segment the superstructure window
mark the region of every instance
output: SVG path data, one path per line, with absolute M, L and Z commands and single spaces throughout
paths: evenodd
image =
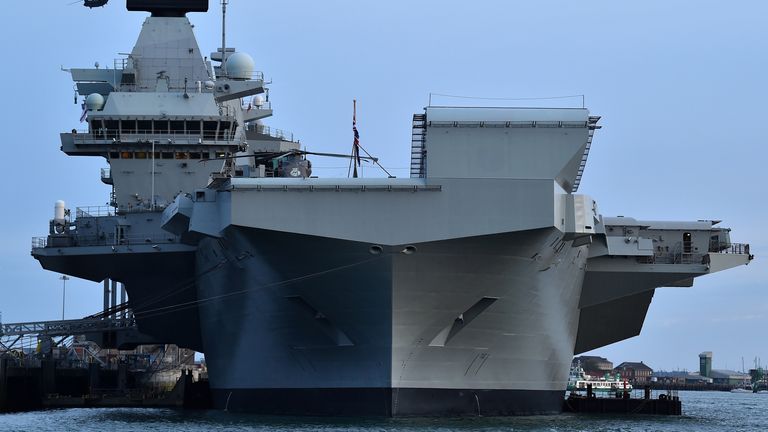
M 170 121 L 170 126 L 171 132 L 176 133 L 184 133 L 185 127 L 185 122 L 183 121 Z
M 136 132 L 136 121 L 134 120 L 123 120 L 120 122 L 121 132 L 123 134 L 135 134 Z
M 165 120 L 155 120 L 154 123 L 154 132 L 157 133 L 162 133 L 160 134 L 168 133 L 169 129 L 169 121 Z
M 174 157 L 174 153 L 172 152 L 162 152 L 161 155 L 162 159 L 173 159 Z
M 230 132 L 229 130 L 231 127 L 231 122 L 222 121 L 220 124 L 218 139 L 223 140 L 227 140 Z
M 93 120 L 89 123 L 90 127 L 90 131 L 93 137 L 102 136 L 103 132 L 102 120 L 98 119 L 100 120 Z
M 133 159 L 133 153 L 131 152 L 121 152 L 120 157 L 120 158 L 125 159 Z
M 175 155 L 175 159 L 188 159 L 189 157 L 188 153 L 184 152 L 176 152 Z
M 152 132 L 152 121 L 146 120 L 138 120 L 137 123 L 137 129 L 139 133 L 143 134 L 147 134 Z
M 110 152 L 109 155 L 110 159 L 119 159 L 120 157 L 120 153 L 118 152 Z
M 187 121 L 186 124 L 186 129 L 187 133 L 191 135 L 195 135 L 200 134 L 201 128 L 201 123 L 198 119 L 197 121 Z
M 147 153 L 145 152 L 135 152 L 134 157 L 135 155 L 135 159 L 146 159 L 147 157 Z
M 204 139 L 215 139 L 218 126 L 218 121 L 203 121 L 203 133 Z
M 104 126 L 106 130 L 106 138 L 108 139 L 117 138 L 118 134 L 119 126 L 119 122 L 115 120 L 104 120 Z

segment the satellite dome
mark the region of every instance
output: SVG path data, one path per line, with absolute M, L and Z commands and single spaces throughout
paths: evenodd
M 264 102 L 264 98 L 260 95 L 256 95 L 255 97 L 254 95 L 252 102 L 254 106 L 259 107 L 263 106 Z
M 85 102 L 86 106 L 89 111 L 93 111 L 100 110 L 104 107 L 105 103 L 105 98 L 101 94 L 97 93 L 92 93 L 87 96 Z
M 226 61 L 226 71 L 229 78 L 234 79 L 242 79 L 240 80 L 250 79 L 253 75 L 255 68 L 255 64 L 251 56 L 245 53 L 236 52 L 229 56 Z

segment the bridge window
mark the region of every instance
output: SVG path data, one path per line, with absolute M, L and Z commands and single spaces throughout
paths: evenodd
M 154 132 L 157 133 L 168 133 L 169 129 L 169 121 L 165 120 L 155 120 L 154 123 Z
M 183 121 L 170 121 L 170 128 L 171 132 L 178 133 L 184 133 L 185 127 L 185 122 Z
M 161 155 L 162 159 L 173 159 L 174 157 L 174 153 L 172 152 L 162 152 Z
M 152 131 L 152 121 L 148 120 L 138 120 L 137 123 L 137 128 L 138 132 L 144 134 L 151 133 Z
M 136 132 L 136 121 L 134 120 L 122 120 L 120 123 L 121 129 L 121 133 L 124 134 L 135 134 Z
M 119 126 L 119 122 L 115 120 L 104 120 L 104 126 L 106 130 L 106 138 L 108 139 L 117 138 L 118 134 Z
M 188 134 L 192 134 L 193 135 L 199 134 L 201 129 L 201 122 L 198 120 L 194 121 L 187 121 L 186 124 L 186 129 Z
M 223 140 L 229 139 L 229 130 L 231 127 L 232 122 L 221 122 L 219 130 L 218 139 Z
M 203 135 L 205 139 L 215 139 L 216 134 L 218 126 L 218 121 L 203 121 Z

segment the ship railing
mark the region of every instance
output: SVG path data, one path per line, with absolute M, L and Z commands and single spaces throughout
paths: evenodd
M 641 256 L 637 258 L 637 262 L 644 264 L 705 264 L 705 260 L 706 254 L 694 253 L 659 253 L 649 256 Z
M 158 132 L 141 130 L 121 133 L 115 130 L 98 129 L 93 131 L 85 130 L 78 131 L 74 130 L 72 133 L 72 137 L 75 144 L 79 145 L 98 144 L 121 143 L 154 144 L 158 145 L 177 144 L 182 144 L 186 145 L 195 144 L 220 145 L 235 145 L 235 132 L 230 130 L 215 132 L 217 131 L 187 132 Z
M 179 242 L 179 238 L 170 233 L 166 234 L 157 233 L 147 234 L 126 235 L 116 240 L 114 233 L 107 234 L 103 233 L 96 235 L 83 235 L 73 234 L 68 237 L 69 242 L 67 247 L 113 246 L 124 245 L 143 245 L 172 244 Z
M 113 68 L 116 70 L 123 70 L 127 68 L 129 59 L 126 57 L 122 58 L 117 58 L 113 59 Z
M 95 206 L 77 207 L 75 213 L 75 219 L 79 218 L 96 217 L 108 217 L 132 213 L 146 213 L 162 211 L 167 206 L 159 204 L 156 204 L 153 210 L 148 203 L 143 206 L 140 205 L 114 208 L 114 206 Z
M 710 252 L 714 253 L 727 254 L 739 254 L 750 255 L 750 245 L 745 243 L 721 243 L 713 250 L 712 246 L 710 246 Z
M 267 135 L 272 137 L 288 141 L 294 141 L 294 136 L 292 132 L 286 131 L 279 129 L 253 123 L 251 123 L 246 125 L 246 130 L 258 133 L 263 135 Z
M 261 71 L 253 71 L 248 78 L 248 79 L 253 80 L 259 80 L 264 81 L 264 73 Z M 222 78 L 229 78 L 227 75 L 223 74 L 223 71 L 219 68 L 217 77 Z M 241 77 L 236 78 L 241 80 Z
M 708 259 L 707 254 L 697 253 L 687 253 L 678 251 L 669 253 L 659 253 L 649 256 L 638 257 L 638 262 L 650 264 L 707 264 Z M 710 248 L 709 253 L 726 254 L 733 254 L 750 255 L 750 248 L 749 244 L 741 243 L 728 243 L 726 247 L 719 247 L 715 249 Z
M 263 101 L 261 106 L 254 106 L 252 103 L 252 99 L 248 98 L 242 100 L 241 108 L 245 110 L 248 110 L 250 104 L 251 109 L 254 110 L 270 110 L 272 109 L 271 104 L 271 102 Z
M 84 207 L 77 207 L 75 212 L 76 218 L 89 217 L 95 217 L 116 216 L 115 212 L 114 207 L 108 206 L 88 206 Z
M 144 245 L 171 244 L 179 243 L 179 237 L 169 233 L 164 234 L 160 233 L 144 234 L 126 235 L 116 240 L 114 233 L 105 233 L 90 235 L 81 235 L 75 233 L 60 237 L 65 242 L 58 242 L 58 246 L 51 247 L 76 247 L 134 245 Z M 48 248 L 49 243 L 49 237 L 33 237 L 31 243 L 32 249 Z

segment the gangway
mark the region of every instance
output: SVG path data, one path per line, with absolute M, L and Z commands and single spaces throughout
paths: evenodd
M 76 319 L 74 320 L 63 320 L 17 323 L 6 323 L 0 324 L 0 337 L 25 336 L 42 335 L 49 336 L 69 336 L 95 332 L 135 329 L 135 323 L 133 319 L 121 319 L 117 320 L 109 319 Z
M 0 352 L 6 352 L 14 349 L 16 343 L 30 337 L 45 338 L 59 337 L 64 338 L 81 335 L 85 336 L 86 340 L 94 342 L 102 348 L 132 349 L 139 345 L 162 343 L 154 338 L 140 332 L 131 314 L 125 318 L 97 318 L 92 316 L 81 319 L 16 323 L 0 323 Z

